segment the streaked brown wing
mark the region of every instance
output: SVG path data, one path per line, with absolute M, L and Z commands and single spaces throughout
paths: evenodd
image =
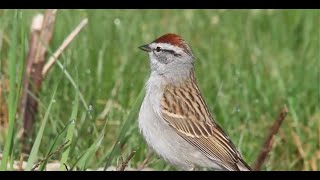
M 224 131 L 214 122 L 212 117 L 208 110 L 204 101 L 201 96 L 198 88 L 195 83 L 191 82 L 188 84 L 177 86 L 166 86 L 161 103 L 164 120 L 172 127 L 176 130 L 179 135 L 191 144 L 197 148 L 210 159 L 218 163 L 229 170 L 239 170 L 239 166 L 245 166 L 241 169 L 251 169 L 242 159 L 240 154 Z

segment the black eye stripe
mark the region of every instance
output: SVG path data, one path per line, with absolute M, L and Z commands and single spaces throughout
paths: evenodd
M 172 50 L 162 49 L 162 51 L 172 53 L 170 54 L 174 54 L 176 52 Z
M 174 55 L 175 56 L 182 56 L 174 51 L 175 50 L 162 49 L 162 51 L 170 53 Z
M 158 46 L 158 48 L 157 46 L 155 50 L 158 52 L 162 51 L 165 52 L 169 52 L 167 53 L 173 54 L 173 55 L 178 57 L 182 55 L 177 53 L 173 50 L 166 49 L 162 49 L 162 48 Z

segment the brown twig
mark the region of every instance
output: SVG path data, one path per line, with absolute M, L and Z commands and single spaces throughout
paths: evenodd
M 304 148 L 302 147 L 304 147 L 302 142 L 298 134 L 292 130 L 291 133 L 293 140 L 293 141 L 297 148 L 299 154 L 302 159 L 305 159 L 306 158 L 306 154 Z
M 152 156 L 152 152 L 149 152 L 147 156 L 144 160 L 140 166 L 139 164 L 139 168 L 138 166 L 137 171 L 140 171 L 145 168 L 146 165 L 148 165 L 149 161 Z
M 18 168 L 17 166 L 18 171 L 22 171 L 23 169 L 23 164 L 24 160 L 23 162 L 24 156 L 22 153 L 20 156 L 20 160 L 18 162 Z
M 8 120 L 8 115 L 7 106 L 5 100 L 4 94 L 9 91 L 8 84 L 8 80 L 3 77 L 0 77 L 0 137 L 2 133 L 5 133 L 6 128 L 7 130 Z
M 254 170 L 257 171 L 261 170 L 261 168 L 268 154 L 272 148 L 273 143 L 273 139 L 274 137 L 277 133 L 288 112 L 288 110 L 286 106 L 284 106 L 282 110 L 280 112 L 276 120 L 273 125 L 270 129 L 270 131 L 260 151 L 259 155 L 258 155 L 254 164 L 253 167 Z
M 84 19 L 72 32 L 64 41 L 61 45 L 48 61 L 45 65 L 45 57 L 49 43 L 52 37 L 53 31 L 53 27 L 57 10 L 46 10 L 45 15 L 39 15 L 34 18 L 31 28 L 31 37 L 29 43 L 29 51 L 26 64 L 26 73 L 24 77 L 24 81 L 23 86 L 24 86 L 22 98 L 21 103 L 21 113 L 23 117 L 24 125 L 22 132 L 22 138 L 24 143 L 23 147 L 24 147 L 23 151 L 27 152 L 31 149 L 27 142 L 26 144 L 26 140 L 32 133 L 32 129 L 34 122 L 35 117 L 38 110 L 38 104 L 36 99 L 40 91 L 42 82 L 45 76 L 49 71 L 56 61 L 57 59 L 77 35 L 86 24 L 88 20 Z
M 44 162 L 46 161 L 51 157 L 59 152 L 67 146 L 70 141 L 71 140 L 68 140 L 64 143 L 57 149 L 53 152 L 52 152 L 46 157 L 38 162 L 31 170 L 32 171 L 33 171 L 40 165 Z M 68 169 L 67 166 L 66 169 Z
M 85 19 L 83 19 L 80 23 L 69 35 L 63 42 L 53 55 L 50 57 L 48 61 L 44 66 L 42 70 L 42 76 L 45 77 L 48 72 L 57 60 L 62 53 L 68 46 L 79 33 L 85 26 L 87 24 L 88 20 L 87 18 Z
M 69 171 L 69 169 L 66 163 L 63 163 L 63 164 L 65 167 L 66 171 Z
M 136 152 L 137 151 L 132 151 L 128 157 L 123 163 L 122 161 L 120 167 L 117 168 L 117 171 L 124 171 L 127 166 L 129 162 L 133 157 Z
M 23 133 L 22 140 L 23 142 L 24 152 L 28 152 L 30 149 L 30 147 L 26 141 L 26 140 L 32 133 L 32 129 L 34 122 L 35 117 L 38 110 L 38 102 L 32 97 L 32 93 L 37 98 L 40 91 L 43 78 L 41 74 L 42 69 L 45 63 L 45 58 L 48 46 L 50 42 L 52 37 L 54 24 L 57 10 L 46 10 L 44 16 L 42 14 L 35 16 L 32 22 L 31 29 L 29 44 L 29 50 L 28 55 L 26 61 L 26 69 L 23 81 L 23 89 L 21 101 L 20 112 L 22 116 L 23 120 Z

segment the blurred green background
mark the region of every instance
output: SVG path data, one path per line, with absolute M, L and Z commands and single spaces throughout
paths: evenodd
M 55 65 L 44 80 L 38 101 L 40 105 L 34 135 L 28 142 L 33 144 L 46 113 L 49 115 L 35 160 L 43 159 L 51 148 L 56 149 L 63 144 L 69 131 L 73 134 L 66 164 L 84 169 L 95 169 L 111 165 L 117 166 L 121 158 L 125 159 L 133 151 L 137 152 L 129 163 L 129 167 L 138 168 L 151 152 L 140 135 L 137 126 L 137 113 L 139 109 L 144 86 L 149 74 L 148 56 L 137 47 L 145 44 L 166 33 L 170 32 L 179 34 L 190 44 L 196 58 L 196 74 L 200 88 L 212 113 L 220 125 L 225 129 L 248 163 L 252 165 L 271 126 L 283 106 L 287 105 L 289 113 L 274 140 L 274 146 L 262 170 L 320 170 L 320 98 L 319 91 L 320 11 L 316 10 L 58 10 L 49 54 L 55 51 L 67 36 L 84 18 L 88 18 L 88 23 L 65 51 L 58 61 L 70 75 L 69 79 L 65 74 L 62 67 Z M 17 78 L 22 69 L 28 49 L 28 38 L 32 17 L 44 10 L 20 10 L 14 19 L 15 10 L 0 10 L 0 34 L 1 86 L 3 94 L 2 106 L 7 106 L 9 91 L 4 82 L 9 79 L 10 50 L 17 58 L 16 71 Z M 17 116 L 15 126 L 12 154 L 13 159 L 20 160 L 21 150 L 18 133 L 21 128 L 21 118 Z M 151 154 L 150 163 L 146 166 L 157 170 L 175 170 L 154 154 Z M 0 153 L 4 148 L 7 126 L 0 125 Z M 17 45 L 13 46 L 14 23 L 15 19 L 17 23 Z M 50 158 L 49 162 L 62 159 L 63 150 Z M 76 99 L 78 91 L 83 95 L 83 101 Z M 70 130 L 69 126 L 72 119 L 76 127 Z M 73 111 L 78 113 L 71 118 Z M 19 84 L 18 77 L 15 83 Z M 73 80 L 76 86 L 72 85 Z

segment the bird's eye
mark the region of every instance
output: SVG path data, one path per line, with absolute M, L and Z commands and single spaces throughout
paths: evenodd
M 161 47 L 156 47 L 156 51 L 159 52 L 161 51 Z

